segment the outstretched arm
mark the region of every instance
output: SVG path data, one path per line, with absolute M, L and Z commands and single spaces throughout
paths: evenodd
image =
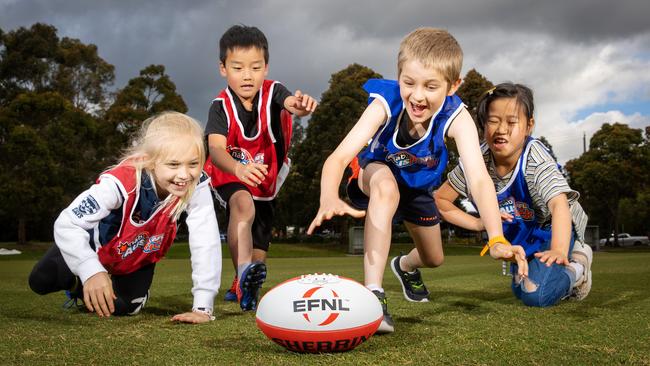
M 552 234 L 550 249 L 543 252 L 536 253 L 535 256 L 548 266 L 550 266 L 554 263 L 568 265 L 569 263 L 568 256 L 568 252 L 570 245 L 572 219 L 568 201 L 566 194 L 562 193 L 550 199 L 548 206 L 551 212 Z
M 323 221 L 331 219 L 335 215 L 341 216 L 346 214 L 357 218 L 365 216 L 365 212 L 354 209 L 339 198 L 338 191 L 339 184 L 342 178 L 344 170 L 372 136 L 386 120 L 387 114 L 381 102 L 375 99 L 366 109 L 358 121 L 331 155 L 329 156 L 324 164 L 321 176 L 321 183 L 320 206 L 317 214 L 308 229 L 307 233 L 311 234 L 315 228 L 321 225 Z
M 447 180 L 439 189 L 434 192 L 435 201 L 440 213 L 445 221 L 469 230 L 478 231 L 484 230 L 484 227 L 480 218 L 469 215 L 454 204 L 459 195 L 451 186 Z
M 480 217 L 475 217 L 465 212 L 454 204 L 459 195 L 457 191 L 453 189 L 449 181 L 446 181 L 438 190 L 434 192 L 434 197 L 438 208 L 445 221 L 469 230 L 478 231 L 486 230 Z M 510 222 L 514 218 L 509 213 L 500 212 L 501 220 Z
M 455 139 L 461 160 L 465 168 L 469 190 L 478 207 L 479 212 L 489 238 L 503 238 L 501 219 L 493 183 L 488 174 L 480 149 L 477 130 L 471 117 L 467 111 L 463 110 L 456 118 L 449 129 L 449 136 Z M 523 248 L 519 246 L 512 246 L 504 239 L 497 241 L 495 245 L 490 248 L 490 253 L 493 258 L 514 259 L 517 263 L 521 275 L 527 276 L 528 268 Z

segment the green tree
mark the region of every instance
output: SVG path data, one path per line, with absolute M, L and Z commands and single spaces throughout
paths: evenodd
M 8 33 L 0 32 L 0 103 L 9 102 L 22 92 L 42 92 L 55 91 L 71 101 L 76 107 L 89 111 L 97 110 L 105 104 L 108 97 L 108 88 L 114 81 L 114 67 L 99 57 L 96 46 L 92 44 L 86 45 L 75 39 L 68 38 L 58 39 L 56 27 L 36 22 L 29 29 L 22 27 Z
M 466 105 L 469 112 L 476 124 L 479 135 L 479 139 L 483 140 L 483 134 L 482 129 L 479 128 L 476 117 L 476 110 L 479 100 L 486 91 L 493 87 L 492 82 L 488 80 L 481 74 L 474 69 L 470 69 L 466 74 L 461 85 L 456 93 Z M 449 162 L 444 176 L 446 176 L 449 171 L 458 165 L 458 154 L 455 141 L 449 138 L 446 143 L 449 154 Z
M 38 23 L 28 28 L 23 27 L 8 32 L 0 31 L 0 157 L 0 193 L 4 198 L 0 207 L 0 220 L 7 223 L 7 230 L 1 235 L 3 239 L 17 239 L 22 244 L 30 238 L 50 239 L 52 223 L 55 216 L 78 192 L 90 183 L 98 168 L 97 150 L 103 143 L 99 138 L 99 127 L 93 113 L 99 114 L 109 95 L 107 89 L 114 79 L 113 67 L 98 56 L 97 49 L 94 45 L 86 45 L 75 39 L 58 37 L 56 28 L 50 25 Z
M 549 151 L 554 160 L 557 161 L 557 158 L 553 150 L 553 148 L 549 141 L 543 136 L 541 136 L 538 138 L 540 142 L 542 142 Z
M 177 93 L 175 84 L 165 72 L 165 67 L 161 65 L 149 65 L 139 72 L 139 76 L 129 80 L 126 86 L 117 92 L 115 100 L 108 109 L 105 116 L 107 122 L 105 126 L 108 130 L 105 134 L 111 138 L 107 140 L 107 150 L 104 155 L 114 158 L 141 126 L 142 122 L 153 115 L 165 111 L 174 111 L 186 113 L 188 109 L 181 95 Z
M 470 69 L 467 73 L 464 78 L 462 83 L 457 92 L 457 94 L 467 106 L 468 110 L 472 116 L 472 117 L 476 122 L 476 114 L 478 103 L 485 92 L 494 87 L 494 84 L 477 71 L 474 69 Z
M 296 147 L 294 157 L 294 165 L 283 191 L 281 201 L 278 206 L 290 213 L 290 221 L 302 228 L 310 223 L 317 211 L 319 203 L 321 168 L 325 160 L 338 145 L 356 122 L 366 107 L 368 95 L 362 88 L 363 84 L 370 78 L 382 78 L 379 74 L 364 66 L 353 64 L 331 76 L 329 89 L 323 93 L 319 106 L 311 118 L 305 132 L 305 139 Z M 347 219 L 336 219 L 342 227 L 341 231 L 346 234 Z M 341 183 L 341 193 L 344 198 L 343 188 L 345 184 L 345 178 Z
M 624 124 L 617 123 L 611 124 L 605 123 L 591 138 L 589 150 L 577 159 L 567 162 L 565 167 L 568 173 L 572 187 L 580 192 L 582 196 L 582 202 L 592 222 L 597 223 L 603 233 L 618 233 L 621 225 L 621 201 L 625 199 L 633 199 L 640 193 L 648 189 L 650 158 L 647 135 L 644 140 L 641 129 L 633 129 Z
M 0 157 L 0 194 L 3 198 L 0 216 L 16 224 L 18 243 L 26 243 L 29 239 L 28 232 L 33 236 L 43 238 L 51 237 L 51 225 L 59 210 L 69 202 L 86 186 L 91 182 L 90 178 L 96 171 L 95 148 L 99 142 L 98 129 L 95 119 L 86 112 L 75 107 L 71 102 L 55 92 L 33 93 L 35 92 L 21 93 L 9 103 L 0 107 Z M 29 224 L 32 229 L 27 230 Z

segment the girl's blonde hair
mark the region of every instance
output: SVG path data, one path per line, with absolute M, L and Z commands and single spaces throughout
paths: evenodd
M 178 112 L 166 111 L 151 117 L 144 121 L 140 130 L 122 156 L 118 165 L 125 163 L 132 165 L 136 170 L 136 190 L 140 189 L 142 171 L 151 172 L 157 162 L 161 162 L 177 151 L 186 151 L 193 149 L 197 150 L 200 167 L 203 167 L 206 158 L 205 147 L 203 140 L 203 132 L 198 122 L 187 115 Z M 170 209 L 171 215 L 176 221 L 186 208 L 198 182 L 199 176 L 194 181 L 190 183 L 187 192 L 178 200 L 171 194 L 159 204 L 164 208 L 174 204 Z

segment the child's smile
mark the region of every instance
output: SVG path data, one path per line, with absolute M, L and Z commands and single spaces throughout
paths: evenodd
M 191 186 L 198 180 L 202 168 L 199 164 L 200 160 L 196 149 L 189 149 L 185 146 L 185 151 L 181 150 L 171 153 L 165 158 L 155 164 L 153 171 L 158 196 L 163 199 L 170 194 L 177 197 L 183 197 Z
M 411 120 L 415 124 L 427 124 L 444 102 L 446 97 L 453 94 L 459 86 L 459 82 L 450 85 L 438 70 L 434 68 L 425 66 L 419 61 L 415 59 L 411 59 L 404 62 L 399 78 L 400 93 L 407 112 Z
M 508 167 L 513 168 L 522 152 L 527 137 L 532 131 L 534 121 L 527 119 L 522 106 L 518 104 L 516 98 L 500 98 L 493 101 L 489 106 L 488 119 L 485 125 L 485 139 L 494 157 L 497 166 Z

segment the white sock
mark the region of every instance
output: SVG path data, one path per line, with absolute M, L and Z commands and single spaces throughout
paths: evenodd
M 366 289 L 367 287 L 370 291 L 374 291 L 376 290 L 382 293 L 384 293 L 384 289 L 376 284 L 368 284 L 370 285 L 366 285 Z
M 413 268 L 408 261 L 407 256 L 408 255 L 403 255 L 405 256 L 400 257 L 399 264 L 400 269 L 410 274 L 412 274 L 415 272 L 416 268 Z
M 576 275 L 576 281 L 577 281 L 582 278 L 582 277 L 584 273 L 584 266 L 581 264 L 577 262 L 573 262 L 573 261 L 569 263 L 569 266 L 573 268 Z
M 248 262 L 246 263 L 240 264 L 237 269 L 238 279 L 240 279 L 241 281 L 243 271 L 252 263 Z

